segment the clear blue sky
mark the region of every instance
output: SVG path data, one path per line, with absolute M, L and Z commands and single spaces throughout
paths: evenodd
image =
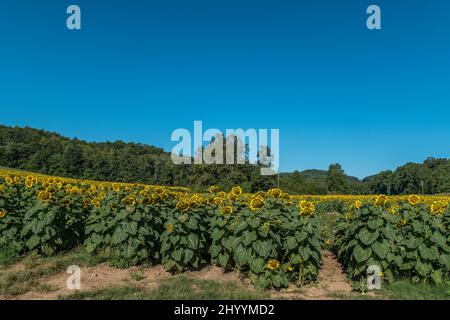
M 174 146 L 169 135 L 177 128 L 192 128 L 194 120 L 202 120 L 206 128 L 279 128 L 281 145 L 280 166 L 283 171 L 312 168 L 325 169 L 331 163 L 341 163 L 348 174 L 364 177 L 384 169 L 393 169 L 407 161 L 420 162 L 429 156 L 450 157 L 450 2 L 442 0 L 377 0 L 315 1 L 253 0 L 140 0 L 69 0 L 1 0 L 0 5 L 0 123 L 6 125 L 32 126 L 91 141 L 122 140 L 157 145 L 169 150 Z M 70 3 L 80 5 L 82 12 L 82 31 L 68 31 L 65 24 L 67 7 Z M 366 7 L 375 3 L 382 8 L 382 31 L 369 31 L 366 27 Z

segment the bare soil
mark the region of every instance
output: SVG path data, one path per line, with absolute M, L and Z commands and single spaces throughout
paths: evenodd
M 85 267 L 81 268 L 81 287 L 82 291 L 89 291 L 114 286 L 134 285 L 146 289 L 156 289 L 160 283 L 175 276 L 170 273 L 166 272 L 161 265 L 143 268 L 141 267 L 135 267 L 127 269 L 118 269 L 111 267 L 107 264 L 101 264 L 94 267 Z M 351 287 L 343 272 L 342 268 L 331 252 L 323 252 L 323 262 L 320 270 L 318 283 L 310 286 L 305 286 L 300 288 L 293 285 L 282 291 L 270 290 L 270 297 L 274 299 L 293 299 L 326 300 L 333 299 L 333 294 L 351 294 Z M 52 289 L 48 292 L 29 292 L 15 297 L 12 299 L 27 300 L 47 300 L 57 299 L 58 297 L 72 294 L 74 291 L 67 288 L 66 281 L 70 275 L 66 273 L 60 273 L 55 275 L 41 278 L 37 282 L 47 285 Z M 191 278 L 204 280 L 227 281 L 237 281 L 250 290 L 254 290 L 250 280 L 235 272 L 226 272 L 221 268 L 214 266 L 209 266 L 198 271 L 191 271 L 183 273 L 183 275 Z M 23 270 L 24 265 L 15 265 L 8 268 L 8 272 L 16 270 Z M 143 279 L 139 281 L 134 280 L 132 274 L 139 274 Z M 0 274 L 6 271 L 0 269 Z M 0 296 L 0 300 L 7 298 Z

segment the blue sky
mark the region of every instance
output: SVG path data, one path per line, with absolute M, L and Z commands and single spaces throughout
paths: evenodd
M 80 0 L 60 1 L 2 0 L 0 4 L 0 123 L 6 125 L 31 126 L 90 141 L 123 140 L 155 145 L 170 150 L 175 144 L 170 139 L 172 131 L 178 128 L 193 129 L 193 120 L 202 120 L 204 128 L 280 128 L 280 166 L 283 171 L 313 168 L 326 169 L 330 163 L 341 163 L 348 174 L 363 177 L 385 169 L 394 169 L 407 161 L 420 162 L 429 156 L 450 157 L 450 24 L 448 20 L 450 2 L 434 0 L 365 1 L 361 0 L 334 1 L 171 0 L 150 1 Z M 65 27 L 66 9 L 69 4 L 78 4 L 82 11 L 82 31 L 70 31 Z M 369 31 L 366 27 L 366 8 L 371 4 L 380 5 L 382 12 L 382 31 Z

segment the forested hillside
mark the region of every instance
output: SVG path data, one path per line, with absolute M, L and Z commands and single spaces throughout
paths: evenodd
M 331 164 L 328 171 L 318 170 L 297 171 L 290 173 L 281 173 L 279 177 L 261 177 L 259 167 L 254 165 L 173 165 L 169 153 L 160 148 L 143 144 L 127 143 L 121 141 L 96 143 L 67 138 L 58 134 L 31 128 L 8 127 L 0 125 L 0 166 L 37 172 L 53 175 L 96 180 L 145 183 L 165 185 L 188 186 L 194 189 L 203 190 L 211 185 L 217 185 L 223 188 L 230 188 L 234 185 L 239 184 L 249 191 L 264 190 L 278 185 L 285 191 L 298 194 L 373 194 L 450 193 L 450 159 L 427 158 L 423 163 L 408 163 L 392 171 L 384 171 L 361 180 L 347 175 L 339 164 Z

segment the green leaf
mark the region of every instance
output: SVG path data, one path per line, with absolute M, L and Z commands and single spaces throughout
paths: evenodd
M 379 236 L 379 235 L 378 231 L 372 232 L 370 232 L 366 229 L 362 229 L 359 234 L 359 238 L 364 245 L 370 245 L 375 241 L 376 241 Z
M 241 221 L 236 227 L 235 232 L 236 234 L 241 232 L 245 230 L 248 226 L 249 225 L 245 222 L 247 221 Z
M 192 258 L 194 256 L 194 252 L 190 249 L 186 248 L 184 251 L 184 264 L 187 264 Z
M 295 237 L 297 240 L 297 242 L 301 243 L 302 241 L 306 239 L 308 235 L 304 232 L 302 232 L 296 231 L 295 233 Z
M 227 254 L 220 254 L 218 258 L 218 260 L 221 266 L 225 268 L 227 266 L 229 259 L 229 255 Z
M 388 250 L 387 249 L 383 244 L 377 241 L 373 243 L 371 247 L 373 251 L 379 258 L 384 259 L 386 256 Z
M 198 249 L 198 243 L 199 245 L 198 236 L 195 234 L 191 233 L 191 235 L 190 233 L 187 239 L 188 241 L 188 246 L 189 248 L 194 250 Z
M 288 249 L 291 250 L 295 249 L 298 245 L 297 241 L 295 237 L 289 237 L 286 242 Z
M 258 228 L 261 222 L 260 218 L 256 217 L 258 218 L 252 219 L 248 219 L 247 222 L 250 226 L 254 229 Z
M 259 241 L 255 241 L 252 245 L 253 248 L 259 256 L 263 258 L 267 258 L 269 256 L 270 252 L 270 245 L 265 242 Z
M 359 263 L 366 261 L 371 257 L 372 253 L 372 249 L 370 248 L 363 248 L 359 245 L 356 245 L 353 251 L 353 255 L 356 261 Z
M 212 258 L 214 258 L 218 256 L 222 248 L 220 246 L 216 245 L 215 246 L 214 244 L 210 246 L 209 252 Z
M 263 272 L 265 268 L 265 261 L 261 258 L 256 258 L 251 260 L 250 261 L 250 268 L 253 273 L 258 274 Z
M 384 224 L 382 219 L 378 218 L 373 220 L 372 220 L 368 222 L 368 226 L 371 230 L 375 231 L 379 229 Z
M 220 239 L 224 236 L 225 232 L 224 230 L 216 230 L 212 232 L 211 238 L 215 241 L 216 241 Z
M 176 250 L 174 250 L 171 255 L 171 256 L 175 261 L 180 262 L 182 257 L 182 250 L 180 249 Z
M 431 265 L 427 264 L 428 263 L 423 263 L 419 260 L 417 260 L 415 265 L 415 269 L 418 273 L 420 275 L 424 277 L 428 275 L 432 269 Z
M 431 277 L 434 283 L 437 284 L 441 284 L 443 282 L 442 271 L 440 270 L 435 270 L 431 273 Z

